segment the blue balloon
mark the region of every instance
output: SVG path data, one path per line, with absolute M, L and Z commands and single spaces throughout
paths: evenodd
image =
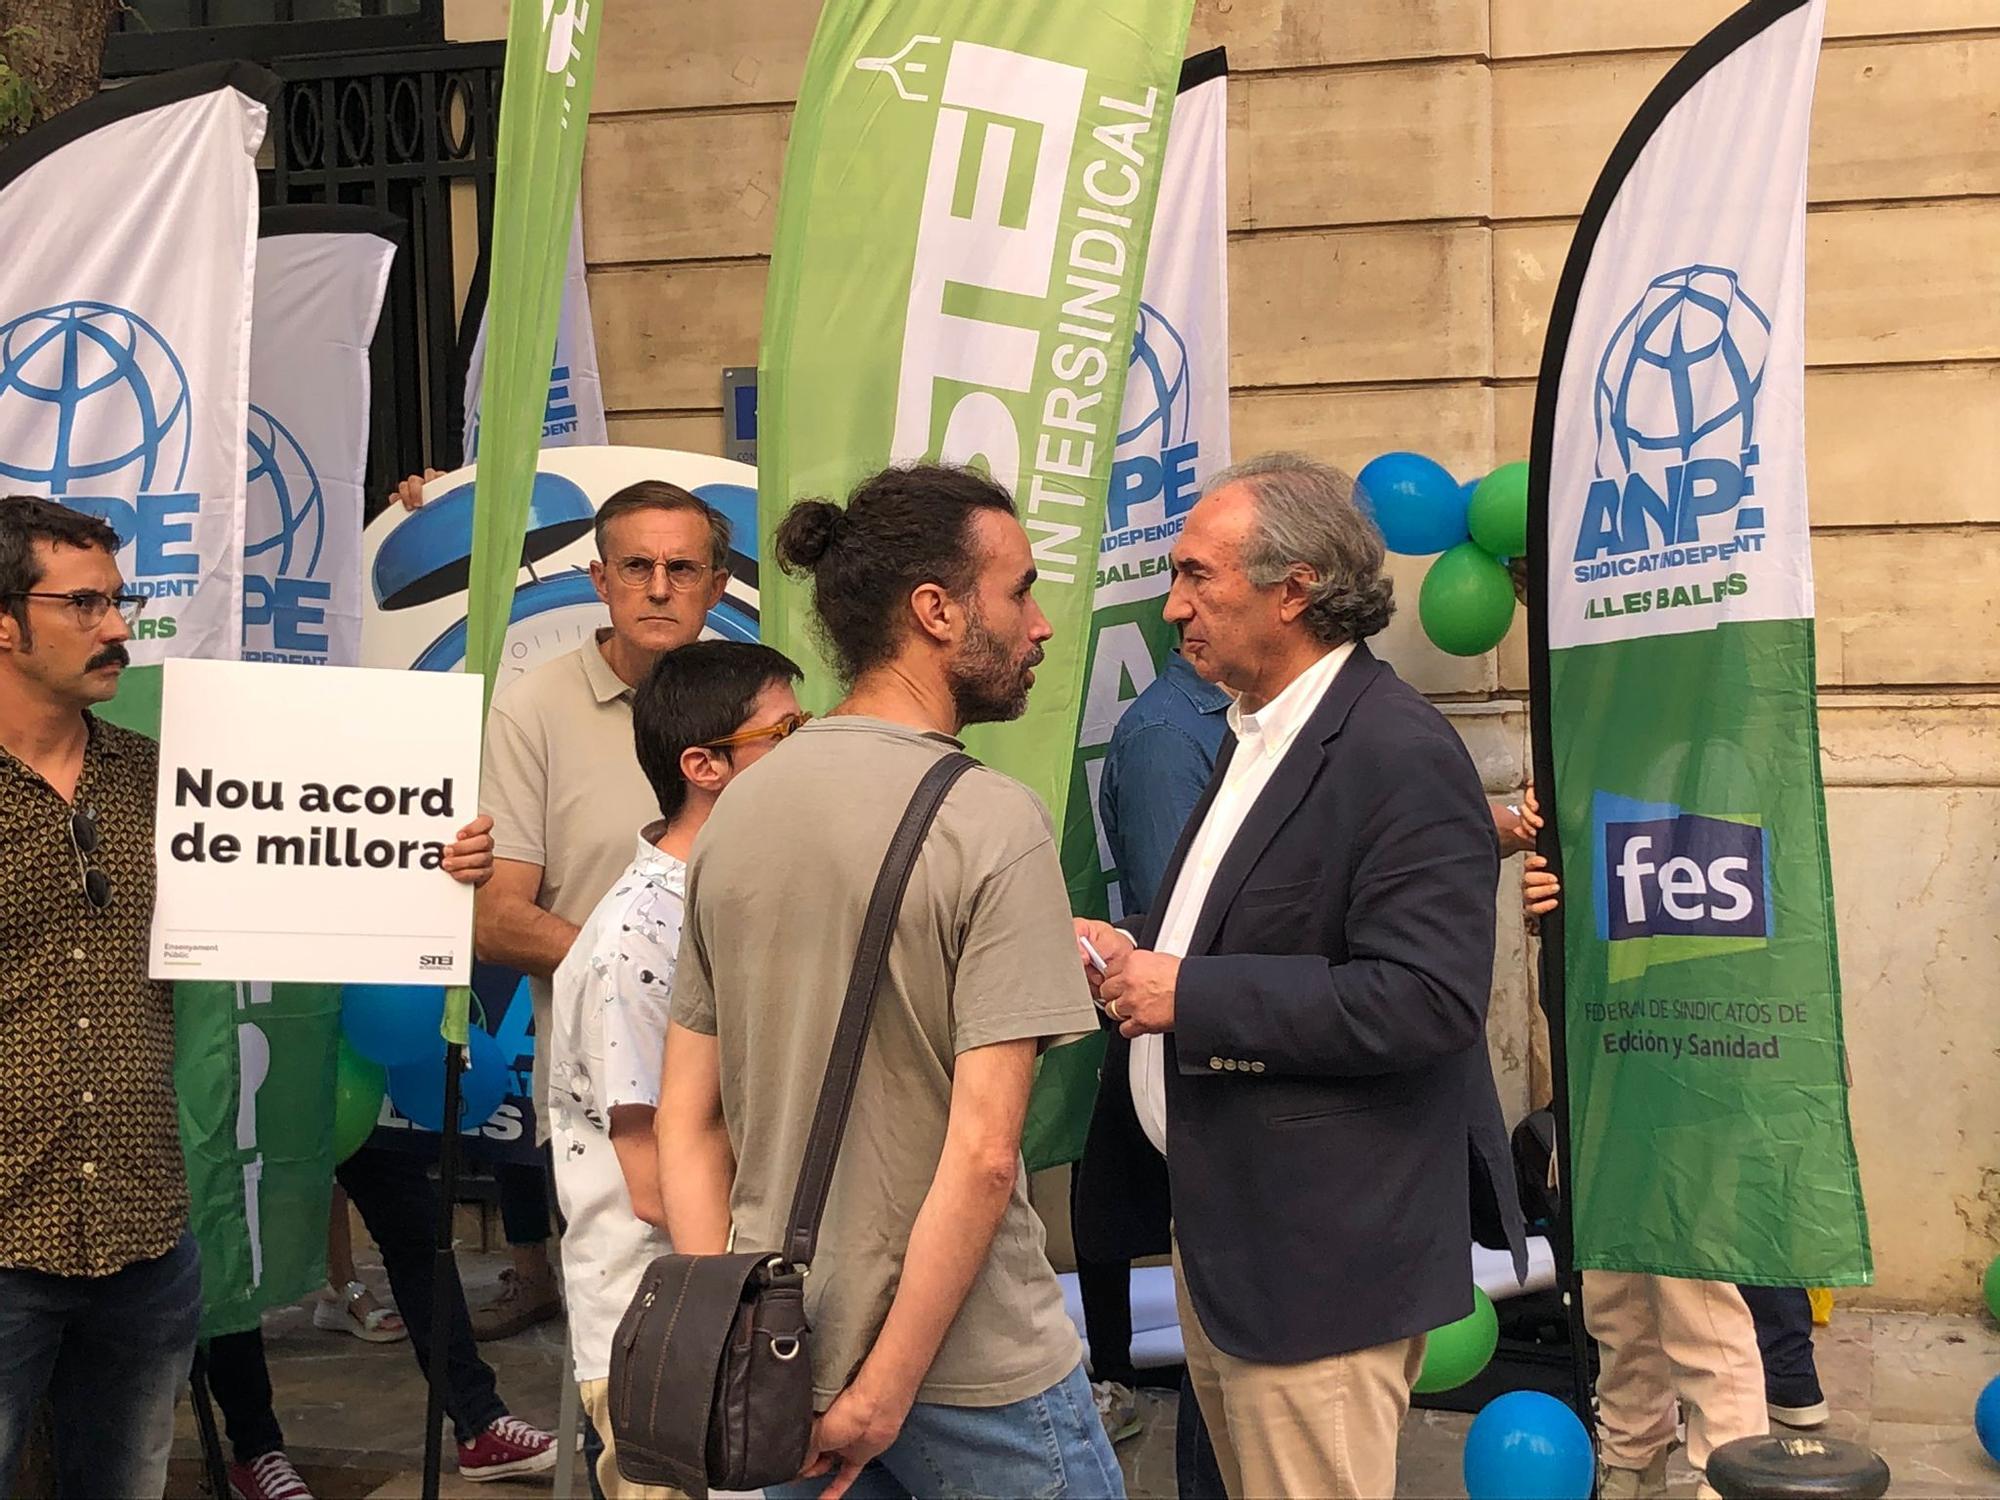
M 1467 1434 L 1463 1458 L 1464 1483 L 1470 1500 L 1588 1500 L 1595 1475 L 1595 1458 L 1585 1427 L 1566 1403 L 1544 1393 L 1517 1390 L 1498 1397 L 1480 1411 Z
M 1977 1401 L 1975 1409 L 1975 1429 L 1981 1444 L 1989 1456 L 2000 1463 L 2000 1376 L 1996 1376 L 1983 1390 Z
M 1364 467 L 1357 479 L 1362 505 L 1374 519 L 1390 552 L 1420 556 L 1442 553 L 1470 539 L 1467 518 L 1469 493 L 1443 466 L 1422 455 L 1398 451 L 1380 456 Z
M 469 1031 L 468 1064 L 461 1076 L 462 1103 L 460 1118 L 462 1133 L 476 1134 L 512 1090 L 513 1074 L 492 1035 L 476 1025 Z M 440 1041 L 433 1056 L 388 1070 L 388 1094 L 396 1109 L 418 1126 L 433 1131 L 441 1131 L 443 1115 L 443 1046 Z
M 342 989 L 342 1029 L 352 1048 L 364 1057 L 392 1069 L 429 1058 L 442 1059 L 442 1044 L 439 1030 L 446 992 L 439 987 L 348 985 Z

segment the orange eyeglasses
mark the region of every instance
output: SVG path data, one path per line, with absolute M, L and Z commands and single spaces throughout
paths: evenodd
M 814 717 L 808 712 L 796 712 L 784 716 L 773 723 L 759 728 L 742 730 L 721 739 L 707 743 L 703 748 L 722 750 L 753 743 L 767 739 L 780 742 L 795 733 Z

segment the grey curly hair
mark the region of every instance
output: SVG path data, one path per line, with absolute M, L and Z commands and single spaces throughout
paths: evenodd
M 1217 473 L 1206 484 L 1203 494 L 1213 494 L 1233 484 L 1246 484 L 1256 501 L 1256 518 L 1243 550 L 1243 564 L 1252 582 L 1263 587 L 1279 584 L 1299 569 L 1313 575 L 1306 586 L 1311 599 L 1301 619 L 1317 639 L 1330 645 L 1363 640 L 1384 630 L 1394 612 L 1393 581 L 1383 576 L 1385 549 L 1379 532 L 1358 501 L 1355 481 L 1345 472 L 1297 453 L 1279 452 L 1254 457 Z

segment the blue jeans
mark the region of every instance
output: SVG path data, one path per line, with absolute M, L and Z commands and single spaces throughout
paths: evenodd
M 1176 1431 L 1176 1487 L 1179 1500 L 1228 1500 L 1213 1445 L 1190 1378 L 1184 1374 L 1180 1387 Z
M 1038 1395 L 1003 1407 L 977 1408 L 920 1403 L 913 1407 L 893 1445 L 863 1470 L 848 1493 L 858 1500 L 915 1500 L 919 1497 L 1038 1497 L 1074 1497 L 1078 1500 L 1125 1500 L 1124 1478 L 1095 1408 L 1089 1380 L 1080 1364 L 1068 1377 Z M 823 1491 L 829 1476 L 765 1489 L 770 1500 L 811 1500 Z
M 1816 1369 L 1810 1301 L 1805 1289 L 1741 1286 L 1740 1290 L 1752 1315 L 1763 1362 L 1767 1401 L 1774 1405 L 1791 1408 L 1812 1407 L 1824 1399 Z
M 164 1494 L 177 1399 L 189 1376 L 202 1307 L 199 1252 L 192 1234 L 185 1231 L 176 1246 L 158 1259 L 129 1266 L 102 1278 L 57 1276 L 29 1270 L 0 1268 L 0 1460 L 0 1480 L 13 1476 L 39 1400 L 46 1396 L 53 1404 L 58 1494 L 64 1500 L 156 1500 Z

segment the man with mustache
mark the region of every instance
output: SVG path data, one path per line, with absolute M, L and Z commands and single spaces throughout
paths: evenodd
M 951 786 L 901 904 L 806 1289 L 818 1418 L 810 1477 L 767 1493 L 839 1496 L 858 1480 L 867 1495 L 1122 1496 L 1123 1487 L 1026 1191 L 1019 1141 L 1038 1053 L 1048 1042 L 1092 1030 L 1049 813 L 1024 786 L 977 768 Z M 970 724 L 1019 718 L 1052 628 L 1033 598 L 1037 568 L 1007 491 L 975 470 L 919 465 L 866 479 L 843 508 L 820 500 L 796 505 L 776 533 L 779 565 L 812 581 L 815 614 L 849 694 L 829 717 L 811 722 L 730 784 L 692 853 L 656 1124 L 667 1234 L 683 1254 L 739 1249 L 780 1246 L 868 902 L 886 849 L 917 785 Z
M 534 670 L 495 696 L 485 742 L 480 803 L 495 820 L 496 872 L 478 897 L 474 944 L 480 958 L 527 974 L 537 1039 L 549 1035 L 553 978 L 584 921 L 630 862 L 632 833 L 655 815 L 654 794 L 633 751 L 632 697 L 660 656 L 696 640 L 727 585 L 731 526 L 722 514 L 676 484 L 643 480 L 611 495 L 597 511 L 592 579 L 612 622 L 573 652 Z M 546 1247 L 550 1219 L 545 1166 L 540 1163 L 495 1170 L 513 1263 L 498 1297 L 472 1314 L 479 1339 L 505 1338 L 558 1315 L 561 1303 Z M 537 1044 L 531 1088 L 538 1142 L 546 1141 L 546 1049 Z
M 102 520 L 41 498 L 0 497 L 0 875 L 0 1049 L 8 1074 L 0 1096 L 0 1404 L 0 1483 L 11 1478 L 37 1402 L 46 1395 L 54 1407 L 59 1495 L 160 1496 L 165 1486 L 175 1403 L 190 1370 L 202 1302 L 199 1253 L 191 1230 L 173 1079 L 174 1027 L 171 987 L 147 977 L 153 903 L 157 744 L 89 712 L 115 695 L 144 597 L 127 592 L 116 561 L 119 538 Z M 454 878 L 477 884 L 492 864 L 484 819 L 462 831 L 443 862 Z

